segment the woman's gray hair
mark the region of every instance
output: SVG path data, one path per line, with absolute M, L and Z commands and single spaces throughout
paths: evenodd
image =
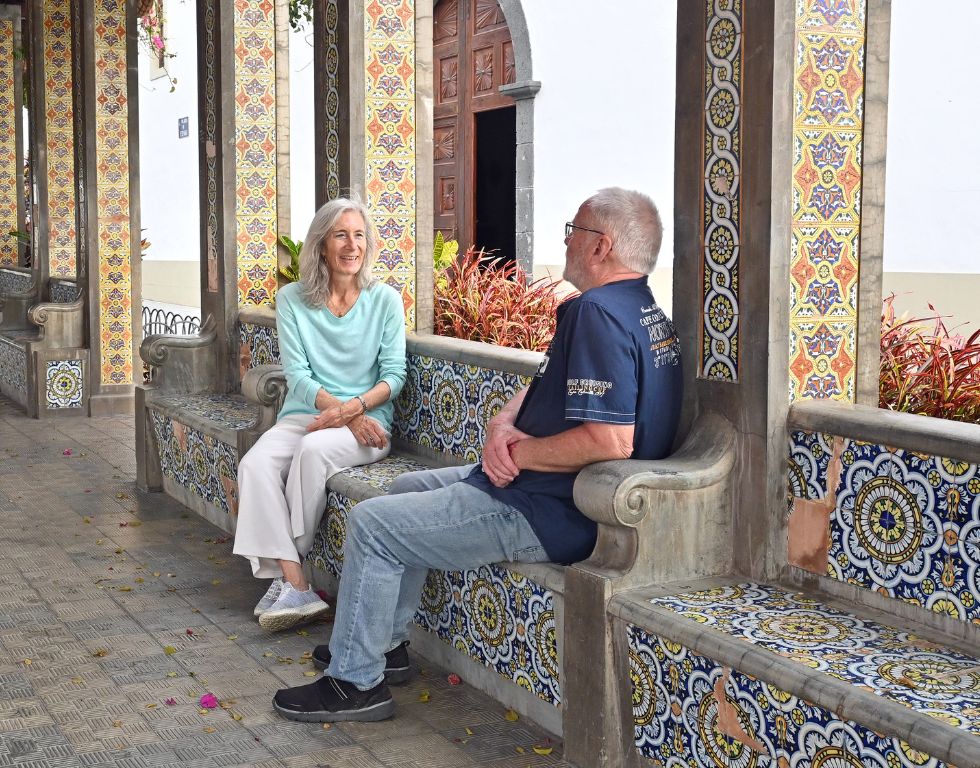
M 655 268 L 663 237 L 663 227 L 658 208 L 648 196 L 636 191 L 613 187 L 600 190 L 586 201 L 587 209 L 591 217 L 590 224 L 611 238 L 615 254 L 623 265 L 636 272 L 650 274 Z
M 363 263 L 357 274 L 357 285 L 362 289 L 369 287 L 374 281 L 372 270 L 377 254 L 378 233 L 369 211 L 361 202 L 347 198 L 337 198 L 326 203 L 315 213 L 300 253 L 299 262 L 303 300 L 312 307 L 325 307 L 330 294 L 330 268 L 323 256 L 326 238 L 338 220 L 344 213 L 351 211 L 361 214 L 365 226 L 365 253 Z

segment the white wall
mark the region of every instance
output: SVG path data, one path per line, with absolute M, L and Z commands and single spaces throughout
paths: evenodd
M 307 29 L 300 32 L 292 32 L 290 39 L 290 193 L 291 219 L 290 232 L 284 233 L 296 240 L 304 240 L 315 210 L 315 194 L 314 109 L 326 109 L 322 99 L 315 100 L 314 93 L 313 39 L 311 25 L 307 24 Z
M 976 72 L 968 63 L 967 53 L 975 46 L 975 31 L 980 23 L 980 5 L 974 0 L 944 0 L 941 13 L 923 13 L 917 3 L 891 3 L 891 52 L 889 81 L 884 268 L 888 272 L 977 272 L 980 261 L 973 228 L 980 205 L 980 168 L 974 148 L 980 107 L 975 95 Z
M 602 186 L 619 186 L 638 189 L 650 195 L 658 205 L 665 225 L 665 238 L 659 264 L 666 269 L 672 265 L 673 179 L 676 4 L 674 0 L 618 0 L 612 3 L 597 3 L 593 0 L 522 0 L 529 31 L 534 79 L 542 83 L 534 105 L 534 265 L 561 264 L 564 256 L 563 225 L 573 217 L 580 202 Z
M 149 60 L 141 43 L 139 58 L 140 199 L 143 234 L 153 244 L 144 258 L 148 260 L 199 260 L 199 209 L 196 28 L 195 2 L 165 0 L 165 32 L 168 50 L 177 55 L 167 60 L 167 70 L 177 80 L 173 93 L 167 77 L 149 80 Z M 189 119 L 189 136 L 178 139 L 178 120 L 181 116 Z

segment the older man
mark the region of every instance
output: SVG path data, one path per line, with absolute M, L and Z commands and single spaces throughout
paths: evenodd
M 273 704 L 288 719 L 317 722 L 382 720 L 394 714 L 394 702 L 386 683 L 408 679 L 407 637 L 409 624 L 418 607 L 427 569 L 462 570 L 501 561 L 573 563 L 589 556 L 596 542 L 596 525 L 575 508 L 572 491 L 577 472 L 590 463 L 625 458 L 656 459 L 669 453 L 678 421 L 681 393 L 680 349 L 672 324 L 655 302 L 646 280 L 655 265 L 662 238 L 661 218 L 651 199 L 637 192 L 609 187 L 588 198 L 565 228 L 566 262 L 563 276 L 583 293 L 559 308 L 556 334 L 530 386 L 517 394 L 490 423 L 481 464 L 418 474 L 400 487 L 432 489 L 379 497 L 358 504 L 350 513 L 336 617 L 329 647 L 317 647 L 314 659 L 327 670 L 323 677 L 311 684 L 278 691 Z

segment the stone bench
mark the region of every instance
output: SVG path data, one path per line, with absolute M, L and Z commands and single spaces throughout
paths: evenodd
M 687 526 L 724 525 L 734 454 L 734 433 L 725 420 L 713 416 L 696 421 L 682 447 L 669 459 L 652 462 L 622 461 L 595 465 L 582 472 L 575 486 L 576 503 L 599 522 L 599 544 L 590 560 L 570 567 L 501 563 L 469 571 L 429 574 L 412 639 L 415 649 L 516 710 L 566 738 L 566 756 L 579 749 L 579 764 L 591 764 L 593 741 L 576 741 L 574 734 L 595 732 L 599 705 L 613 694 L 615 671 L 602 618 L 613 593 L 664 579 L 703 574 L 701 554 L 671 527 L 665 507 Z M 243 310 L 239 316 L 243 392 L 230 394 L 216 392 L 213 324 L 207 321 L 197 337 L 147 337 L 140 352 L 153 371 L 151 384 L 137 388 L 138 483 L 145 489 L 164 490 L 227 531 L 235 529 L 237 460 L 274 420 L 284 389 L 273 313 L 262 310 Z M 541 354 L 434 336 L 408 336 L 406 384 L 395 404 L 392 453 L 382 462 L 342 472 L 330 479 L 327 507 L 308 559 L 313 582 L 333 592 L 342 569 L 342 552 L 348 510 L 360 500 L 385 492 L 394 478 L 406 470 L 477 461 L 487 421 L 536 371 Z M 673 559 L 654 558 L 653 553 L 668 539 L 675 550 Z
M 621 766 L 694 759 L 698 764 L 890 766 L 980 766 L 980 427 L 856 406 L 804 401 L 790 411 L 790 512 L 786 524 L 784 564 L 775 581 L 766 583 L 732 574 L 653 585 L 614 595 L 609 610 L 619 674 L 622 729 L 614 746 Z
M 0 299 L 2 316 L 0 323 L 0 391 L 20 405 L 33 417 L 39 417 L 87 414 L 88 395 L 85 386 L 87 378 L 88 354 L 84 341 L 84 315 L 81 286 L 74 280 L 55 278 L 49 279 L 46 291 L 49 301 L 39 301 L 33 272 L 0 267 L 0 281 L 4 286 Z

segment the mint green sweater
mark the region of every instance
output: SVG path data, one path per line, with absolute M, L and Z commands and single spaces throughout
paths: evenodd
M 312 308 L 303 301 L 300 283 L 292 283 L 279 290 L 276 297 L 277 324 L 282 363 L 289 390 L 278 418 L 293 414 L 316 414 L 315 400 L 320 388 L 342 401 L 363 394 L 382 380 L 392 389 L 389 401 L 369 412 L 386 430 L 391 431 L 393 416 L 393 401 L 403 387 L 406 376 L 405 324 L 401 297 L 395 289 L 377 281 L 362 292 L 348 314 L 338 318 L 325 308 Z

